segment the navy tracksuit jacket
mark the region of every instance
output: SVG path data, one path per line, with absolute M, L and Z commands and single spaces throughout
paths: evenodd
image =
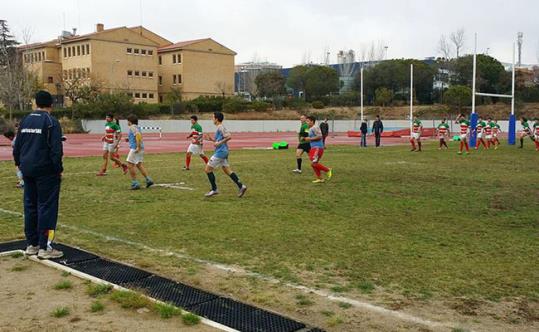
M 36 110 L 24 118 L 20 123 L 13 151 L 15 163 L 23 174 L 24 184 L 24 207 L 25 233 L 28 245 L 38 246 L 42 249 L 46 249 L 48 241 L 52 239 L 57 222 L 61 175 L 63 171 L 62 159 L 63 155 L 62 138 L 62 131 L 59 122 L 47 112 L 40 110 Z

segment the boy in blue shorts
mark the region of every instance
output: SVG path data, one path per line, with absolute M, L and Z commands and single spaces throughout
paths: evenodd
M 131 190 L 136 190 L 140 189 L 140 185 L 136 178 L 136 173 L 135 166 L 145 178 L 146 182 L 146 187 L 148 188 L 154 184 L 152 180 L 149 176 L 143 164 L 144 146 L 140 129 L 138 126 L 138 119 L 136 115 L 131 114 L 127 118 L 128 123 L 129 127 L 128 139 L 129 145 L 130 150 L 127 157 L 128 167 L 131 178 L 132 179 Z
M 229 149 L 227 143 L 231 140 L 231 135 L 223 125 L 224 115 L 220 112 L 214 112 L 213 122 L 217 127 L 217 129 L 214 137 L 207 136 L 207 140 L 214 142 L 215 150 L 213 155 L 210 159 L 205 168 L 205 171 L 211 185 L 211 191 L 205 194 L 206 197 L 210 197 L 219 194 L 216 183 L 216 179 L 213 172 L 215 168 L 222 167 L 223 170 L 239 188 L 238 197 L 242 198 L 248 187 L 241 183 L 236 173 L 233 172 L 228 162 Z

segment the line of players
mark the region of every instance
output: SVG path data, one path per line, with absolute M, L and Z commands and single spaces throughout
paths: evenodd
M 500 126 L 495 119 L 488 117 L 485 122 L 480 116 L 474 131 L 476 135 L 476 144 L 475 149 L 479 150 L 481 144 L 486 150 L 493 146 L 495 150 L 499 147 L 500 143 L 498 135 L 502 132 Z M 470 122 L 464 114 L 459 114 L 455 122 L 460 126 L 459 135 L 460 145 L 458 154 L 462 154 L 464 149 L 467 155 L 469 152 L 469 138 L 471 131 Z M 519 148 L 523 148 L 524 140 L 527 136 L 535 143 L 536 151 L 539 151 L 539 119 L 536 118 L 533 127 L 533 133 L 530 127 L 528 120 L 522 116 L 521 121 L 522 130 L 519 135 L 520 143 Z M 412 147 L 411 151 L 422 152 L 422 146 L 421 137 L 423 126 L 421 122 L 418 118 L 414 118 L 412 124 L 412 131 L 410 141 Z M 445 118 L 436 128 L 436 133 L 439 140 L 439 151 L 444 147 L 449 149 L 445 139 L 449 139 L 450 127 Z

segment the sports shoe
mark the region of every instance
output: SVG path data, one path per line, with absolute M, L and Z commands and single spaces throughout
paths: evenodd
M 152 186 L 153 184 L 154 186 L 154 182 L 151 180 L 146 180 L 146 188 L 148 188 Z
M 460 151 L 459 150 L 458 155 L 462 155 L 462 151 Z
M 329 181 L 332 177 L 333 173 L 332 170 L 333 172 L 332 168 L 329 168 L 329 171 L 327 173 L 327 180 Z
M 141 185 L 137 183 L 133 183 L 130 188 L 130 190 L 138 190 L 142 187 L 139 186 Z
M 25 255 L 29 256 L 33 255 L 37 255 L 39 250 L 39 247 L 37 246 L 28 245 L 25 251 Z
M 242 186 L 239 190 L 238 195 L 239 198 L 243 197 L 247 189 L 247 186 L 243 185 Z
M 16 188 L 23 189 L 24 187 L 24 183 L 19 182 L 19 183 L 16 184 Z
M 409 151 L 412 152 L 416 151 L 416 148 L 413 148 Z
M 123 163 L 121 167 L 122 167 L 123 174 L 126 175 L 128 172 L 128 166 L 124 164 Z
M 205 197 L 211 197 L 219 194 L 218 190 L 213 190 L 209 191 L 209 192 L 205 194 Z
M 106 176 L 107 174 L 108 173 L 104 172 L 101 171 L 97 173 L 96 176 Z
M 299 169 L 295 169 L 291 171 L 294 173 L 301 174 L 302 172 L 303 171 Z
M 184 165 L 182 169 L 185 171 L 189 171 L 191 169 L 185 166 Z
M 45 249 L 39 249 L 37 256 L 40 259 L 50 259 L 59 258 L 63 257 L 63 252 L 55 249 L 50 248 L 50 249 L 43 250 Z
M 323 183 L 326 181 L 322 179 L 316 179 L 311 182 L 313 183 Z

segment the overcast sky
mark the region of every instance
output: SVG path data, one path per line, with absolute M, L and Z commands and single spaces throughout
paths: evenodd
M 485 52 L 489 48 L 489 54 L 504 62 L 510 62 L 512 45 L 519 30 L 524 33 L 522 63 L 539 63 L 539 0 L 355 0 L 179 0 L 120 0 L 59 0 L 49 1 L 11 0 L 2 2 L 0 18 L 8 20 L 12 31 L 20 39 L 24 28 L 33 29 L 32 42 L 48 40 L 58 36 L 61 30 L 76 27 L 79 33 L 93 32 L 97 22 L 105 23 L 105 28 L 140 25 L 141 21 L 145 27 L 174 42 L 185 40 L 210 37 L 237 52 L 236 63 L 250 61 L 255 58 L 289 66 L 301 63 L 307 56 L 313 63 L 322 62 L 324 51 L 329 49 L 331 62 L 336 62 L 336 52 L 341 49 L 354 49 L 357 53 L 362 46 L 382 41 L 388 48 L 388 58 L 422 58 L 438 55 L 437 46 L 441 35 L 464 27 L 466 34 L 465 52 L 472 52 L 474 31 L 478 33 L 478 51 Z

